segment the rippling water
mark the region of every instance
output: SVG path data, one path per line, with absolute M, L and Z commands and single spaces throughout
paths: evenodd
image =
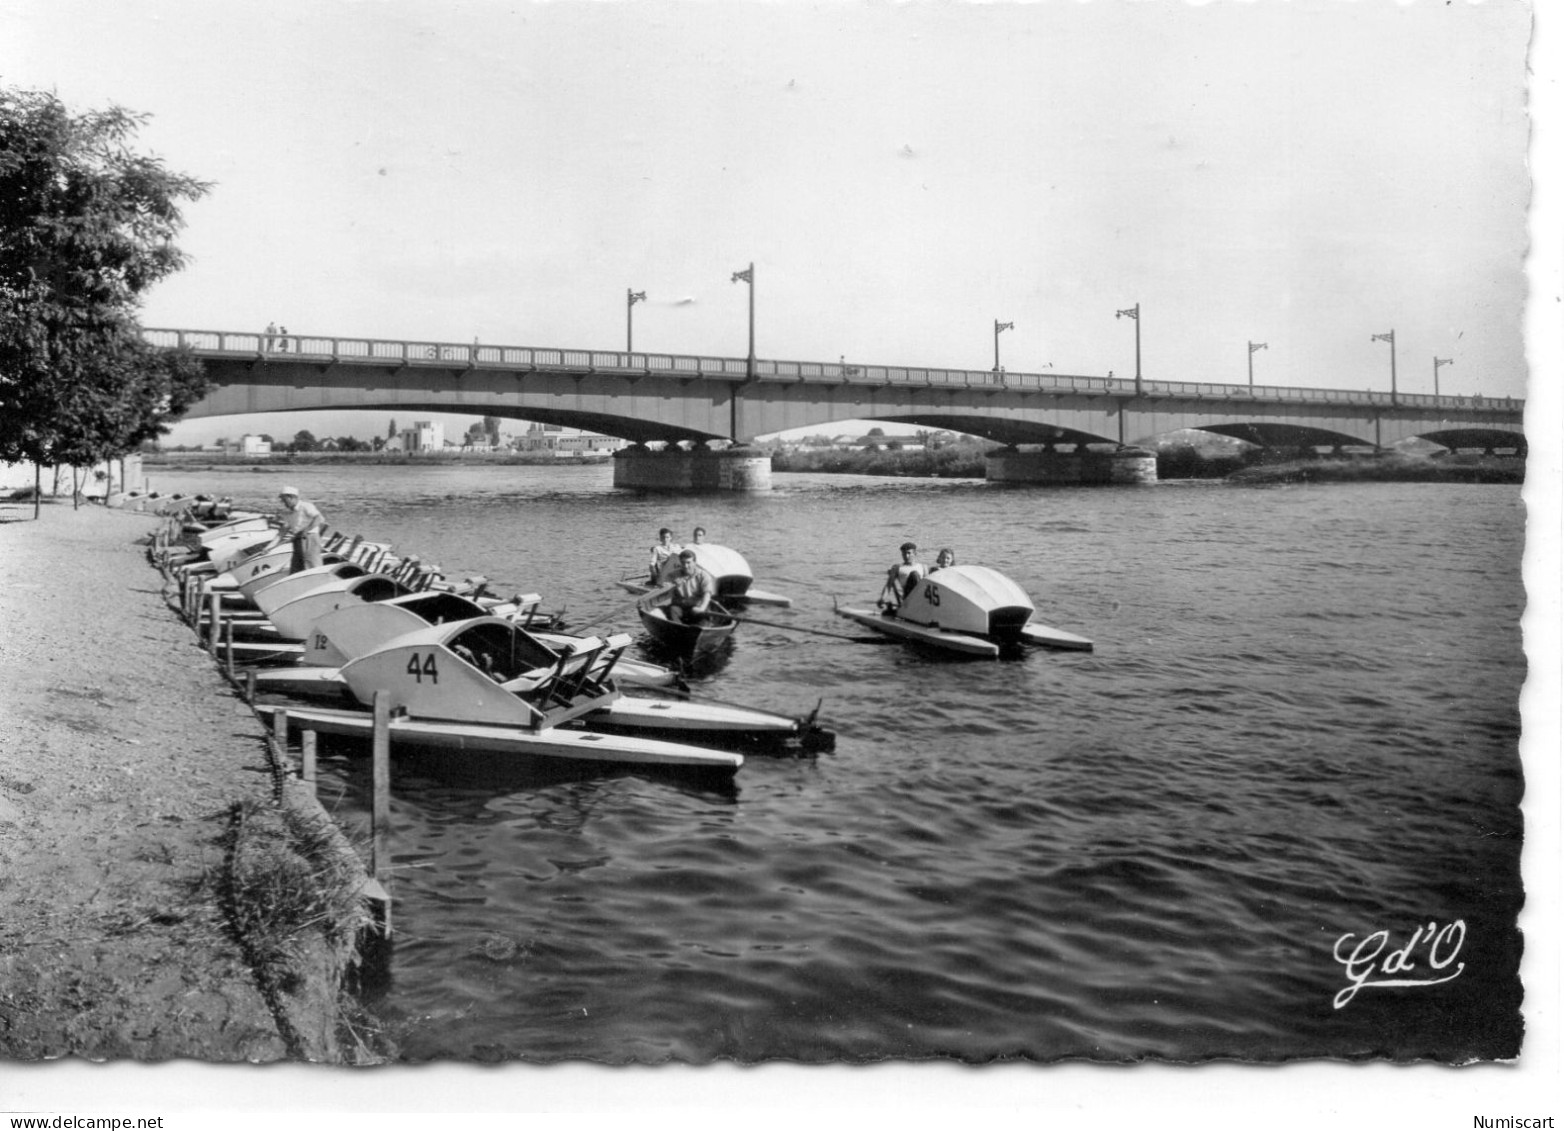
M 1093 638 L 1093 654 L 1030 652 L 1017 661 L 961 662 L 749 624 L 728 660 L 697 689 L 723 699 L 799 713 L 823 698 L 838 747 L 814 761 L 750 757 L 729 791 L 636 774 L 528 777 L 499 766 L 398 759 L 393 805 L 397 939 L 393 984 L 376 1006 L 408 1058 L 766 1059 L 1395 1056 L 1449 1059 L 1514 1055 L 1519 1043 L 1520 721 L 1523 509 L 1518 487 L 1374 484 L 1256 489 L 1180 482 L 1139 489 L 1035 489 L 829 476 L 778 476 L 774 493 L 750 498 L 652 498 L 614 492 L 609 468 L 447 468 L 289 469 L 331 523 L 568 608 L 572 620 L 637 631 L 632 607 L 611 582 L 641 563 L 661 524 L 743 550 L 762 587 L 793 596 L 795 609 L 765 617 L 840 632 L 831 599 L 870 602 L 904 537 L 1000 569 L 1034 595 L 1040 620 Z M 1366 986 L 1338 1010 L 1332 1000 L 1349 985 L 1334 944 L 1388 930 L 1383 959 L 1420 933 L 1401 981 L 1460 974 L 1435 986 Z M 278 474 L 152 472 L 160 490 L 205 490 L 268 506 Z M 363 758 L 330 757 L 322 796 L 349 823 L 367 806 Z M 1458 919 L 1466 935 L 1447 933 L 1430 966 L 1428 939 Z

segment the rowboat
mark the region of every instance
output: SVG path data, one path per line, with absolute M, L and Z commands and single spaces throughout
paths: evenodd
M 699 624 L 670 620 L 665 607 L 653 605 L 644 597 L 637 605 L 637 611 L 643 625 L 657 646 L 673 655 L 692 658 L 712 653 L 731 637 L 739 622 L 714 600 Z
M 1093 646 L 1090 640 L 1062 630 L 1031 622 L 1035 607 L 1023 589 L 999 572 L 985 566 L 954 566 L 925 577 L 896 609 L 837 607 L 836 612 L 882 634 L 958 654 L 991 658 L 999 656 L 1003 647 L 1027 644 L 1056 649 L 1090 651 Z
M 752 568 L 739 552 L 728 547 L 712 543 L 699 543 L 684 547 L 694 553 L 697 565 L 712 575 L 716 583 L 718 599 L 730 603 L 791 607 L 791 598 L 754 588 Z M 672 580 L 676 573 L 678 560 L 677 556 L 671 558 L 658 585 L 653 585 L 641 575 L 623 578 L 617 583 L 627 591 L 639 595 L 644 595 Z

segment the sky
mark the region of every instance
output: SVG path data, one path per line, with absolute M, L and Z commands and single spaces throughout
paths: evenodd
M 1400 389 L 1429 392 L 1437 356 L 1442 392 L 1528 396 L 1528 725 L 1556 742 L 1528 765 L 1528 788 L 1557 805 L 1560 360 L 1564 233 L 1557 159 L 1564 130 L 1564 10 L 1542 4 L 1528 72 L 1533 9 L 1514 0 L 1266 0 L 955 3 L 357 0 L 0 0 L 0 84 L 51 89 L 78 110 L 115 103 L 153 115 L 137 142 L 178 170 L 214 182 L 210 196 L 185 208 L 190 268 L 152 290 L 142 315 L 145 326 L 257 331 L 273 320 L 303 334 L 616 349 L 624 342 L 626 289 L 648 292 L 634 310 L 637 349 L 741 357 L 746 350 L 748 294 L 731 273 L 755 264 L 758 355 L 769 358 L 985 368 L 993 363 L 995 319 L 1016 324 L 999 337 L 1008 370 L 1133 375 L 1135 325 L 1113 314 L 1139 303 L 1146 378 L 1243 383 L 1252 341 L 1258 383 L 1388 390 L 1390 351 L 1371 336 L 1395 330 Z M 1241 1078 L 1204 1068 L 1188 1085 L 1280 1128 L 1328 1103 L 1357 1114 L 1388 1078 L 1297 1067 Z M 1385 1098 L 1387 1119 L 1430 1114 L 1469 1125 L 1468 1090 L 1492 1101 L 1492 1116 L 1554 1113 L 1557 1067 L 1538 1084 L 1534 1071 L 1414 1073 Z M 689 1075 L 631 1074 L 623 1091 L 564 1069 L 527 1076 L 526 1094 L 570 1111 L 586 1096 L 629 1109 L 678 1096 Z M 176 425 L 172 444 L 248 431 L 383 435 L 386 413 L 233 418 Z M 1557 935 L 1548 935 L 1547 974 L 1529 965 L 1527 1070 L 1558 1063 Z M 842 1078 L 745 1071 L 745 1094 L 717 1106 L 827 1104 Z M 964 1091 L 877 1072 L 879 1108 L 971 1111 Z M 520 1100 L 429 1077 L 407 1107 L 507 1109 Z M 988 1098 L 1012 1112 L 1043 1112 L 1036 1077 L 1024 1071 L 984 1075 Z M 1174 1075 L 1116 1074 L 1108 1086 L 1161 1126 L 1160 1096 Z M 268 1072 L 304 1106 L 333 1108 L 346 1080 Z M 117 1088 L 156 1109 L 169 1084 L 115 1072 Z M 1067 1126 L 1080 1081 L 1051 1068 L 1045 1084 Z M 1529 869 L 1539 846 L 1558 846 L 1553 819 L 1528 821 Z M 274 1098 L 245 1091 L 260 1127 Z M 449 436 L 477 417 L 448 417 Z
M 75 109 L 117 104 L 152 115 L 137 144 L 214 187 L 185 210 L 188 268 L 149 293 L 144 326 L 255 331 L 272 321 L 309 334 L 621 349 L 628 289 L 648 294 L 633 310 L 637 350 L 742 357 L 747 350 L 747 289 L 731 273 L 755 264 L 756 354 L 766 358 L 982 368 L 993 365 L 998 320 L 1000 361 L 1009 371 L 1134 375 L 1136 323 L 1115 313 L 1138 305 L 1145 378 L 1245 383 L 1252 355 L 1257 384 L 1389 390 L 1391 348 L 1372 336 L 1394 330 L 1398 388 L 1431 393 L 1436 356 L 1442 392 L 1524 396 L 1528 172 L 1527 55 L 1532 13 L 1523 2 L 1049 0 L 1027 3 L 437 1 L 1 0 L 0 83 L 51 89 Z M 177 425 L 172 444 L 248 431 L 383 435 L 379 414 L 227 418 Z M 448 435 L 477 417 L 449 417 Z

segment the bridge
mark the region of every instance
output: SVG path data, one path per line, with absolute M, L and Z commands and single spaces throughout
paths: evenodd
M 1179 429 L 1201 429 L 1269 447 L 1368 446 L 1379 449 L 1416 436 L 1450 448 L 1524 450 L 1524 400 L 1133 379 L 1100 376 L 712 357 L 653 353 L 150 328 L 143 334 L 153 345 L 186 347 L 204 361 L 214 387 L 185 419 L 256 413 L 337 410 L 383 410 L 472 414 L 570 426 L 630 440 L 636 444 L 728 441 L 739 447 L 762 435 L 854 418 L 968 433 L 1008 446 L 1041 445 L 1046 451 L 1104 445 L 1121 449 Z

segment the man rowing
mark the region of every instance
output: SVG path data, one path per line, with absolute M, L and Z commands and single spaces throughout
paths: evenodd
M 651 600 L 652 607 L 665 607 L 668 620 L 676 623 L 701 624 L 716 595 L 716 583 L 711 574 L 697 564 L 695 552 L 685 548 L 678 555 L 679 571 L 665 591 Z

